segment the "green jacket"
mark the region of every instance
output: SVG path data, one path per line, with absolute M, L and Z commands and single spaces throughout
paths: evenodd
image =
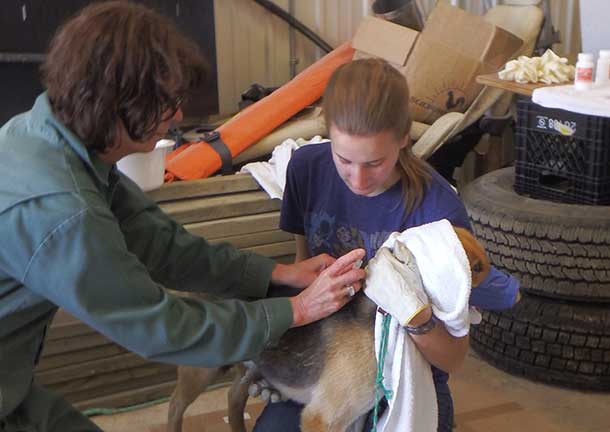
M 41 94 L 30 112 L 16 116 L 0 129 L 0 419 L 11 412 L 27 394 L 48 324 L 59 306 L 122 346 L 154 361 L 201 366 L 216 366 L 253 358 L 268 345 L 275 343 L 292 323 L 292 310 L 288 298 L 260 299 L 265 297 L 274 263 L 267 258 L 239 251 L 227 244 L 214 246 L 190 234 L 165 214 L 131 181 L 87 150 L 81 141 L 54 117 L 46 94 Z M 227 299 L 208 302 L 177 297 L 167 292 L 164 287 L 178 290 L 207 292 Z

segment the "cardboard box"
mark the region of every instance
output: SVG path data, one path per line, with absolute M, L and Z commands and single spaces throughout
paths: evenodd
M 430 15 L 421 33 L 377 18 L 367 17 L 360 26 L 352 42 L 353 47 L 357 50 L 354 58 L 374 56 L 384 58 L 395 66 L 407 79 L 410 91 L 409 107 L 414 120 L 430 124 L 447 112 L 465 112 L 483 87 L 475 81 L 477 75 L 494 72 L 500 69 L 522 46 L 523 41 L 507 31 L 461 9 L 440 1 Z

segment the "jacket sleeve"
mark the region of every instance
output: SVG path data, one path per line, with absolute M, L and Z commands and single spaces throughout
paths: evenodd
M 53 229 L 36 249 L 24 273 L 23 282 L 26 287 L 66 310 L 111 339 L 144 357 L 156 361 L 209 367 L 227 364 L 252 358 L 267 346 L 274 344 L 292 323 L 292 311 L 288 298 L 277 298 L 248 302 L 236 300 L 225 300 L 213 302 L 181 298 L 170 294 L 152 279 L 146 267 L 128 248 L 114 216 L 106 207 L 88 207 L 71 216 Z M 232 284 L 238 286 L 241 275 L 225 274 L 231 267 L 223 266 L 218 270 L 212 270 L 217 261 L 208 256 L 218 252 L 201 243 L 193 244 L 182 252 L 185 263 L 204 268 L 197 270 L 202 291 L 218 291 L 227 284 L 226 279 L 230 279 Z M 189 237 L 181 234 L 171 237 L 177 241 L 190 241 Z
M 113 195 L 111 210 L 118 222 L 128 250 L 137 256 L 140 261 L 146 266 L 153 279 L 168 288 L 184 291 L 204 291 L 221 297 L 260 298 L 265 297 L 275 262 L 269 258 L 249 252 L 240 251 L 228 243 L 212 245 L 202 238 L 191 234 L 165 213 L 130 180 L 122 174 Z M 206 283 L 209 279 L 213 280 L 214 284 Z

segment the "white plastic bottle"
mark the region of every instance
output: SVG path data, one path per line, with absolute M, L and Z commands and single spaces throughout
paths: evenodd
M 595 83 L 598 85 L 610 85 L 610 50 L 600 50 L 596 70 Z
M 578 60 L 576 64 L 575 76 L 575 80 L 574 85 L 577 90 L 583 90 L 590 89 L 592 85 L 593 81 L 593 70 L 594 66 L 593 59 L 593 54 L 587 53 L 578 53 Z

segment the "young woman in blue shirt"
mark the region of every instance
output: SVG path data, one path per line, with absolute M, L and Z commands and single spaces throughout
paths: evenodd
M 412 122 L 408 109 L 409 93 L 406 80 L 392 65 L 380 59 L 364 59 L 343 65 L 333 74 L 326 89 L 323 102 L 324 114 L 331 142 L 308 145 L 297 150 L 289 163 L 281 215 L 280 228 L 296 235 L 296 262 L 321 253 L 339 256 L 356 248 L 365 248 L 367 259 L 371 259 L 390 233 L 444 219 L 448 220 L 455 226 L 471 229 L 466 209 L 455 191 L 433 168 L 413 154 L 409 133 Z M 449 374 L 462 364 L 468 349 L 468 337 L 456 338 L 450 335 L 441 324 L 425 335 L 410 335 L 431 365 L 437 394 L 439 417 L 438 432 L 451 431 L 453 419 L 453 404 L 448 384 Z M 509 309 L 518 298 L 518 281 L 492 267 L 488 277 L 471 295 L 471 305 L 488 309 Z M 298 431 L 301 406 L 291 401 L 267 404 L 254 431 Z M 432 313 L 429 306 L 414 318 L 414 324 L 427 322 Z

